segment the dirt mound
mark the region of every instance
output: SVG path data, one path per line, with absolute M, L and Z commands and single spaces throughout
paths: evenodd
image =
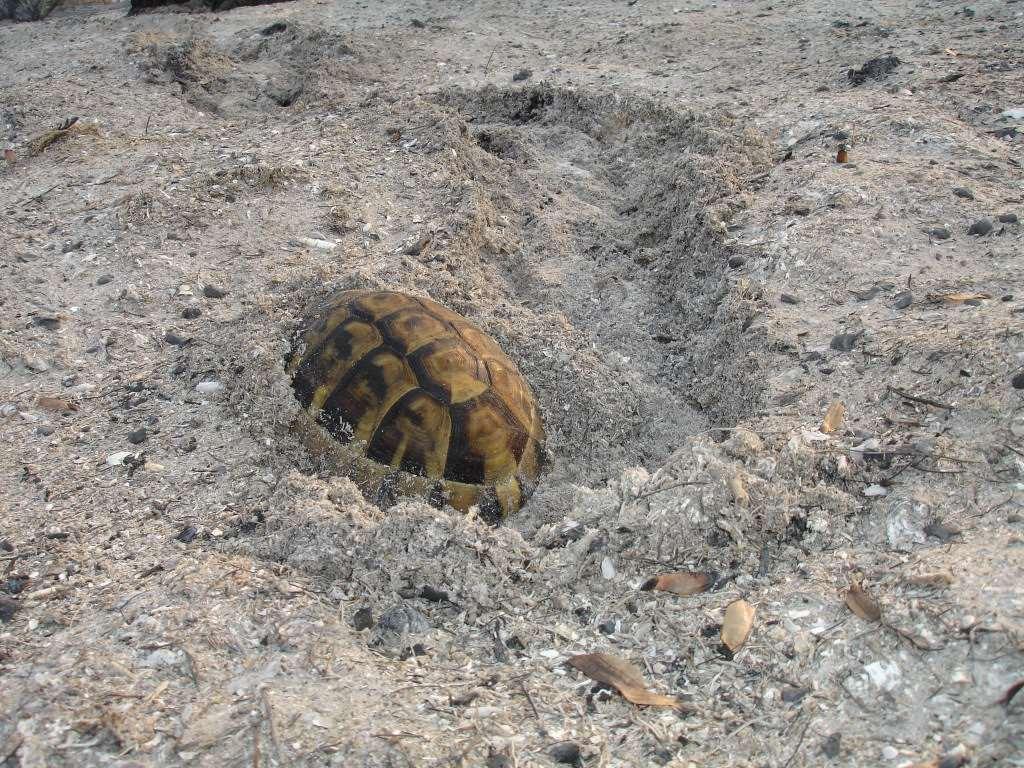
M 165 34 L 141 34 L 130 52 L 137 55 L 144 79 L 151 83 L 177 84 L 188 101 L 204 111 L 227 116 L 252 112 L 269 112 L 294 105 L 301 99 L 307 106 L 325 95 L 318 85 L 323 81 L 349 81 L 356 72 L 354 50 L 336 33 L 291 22 L 279 21 L 256 29 L 240 30 L 229 40 L 217 40 L 208 36 L 180 36 Z

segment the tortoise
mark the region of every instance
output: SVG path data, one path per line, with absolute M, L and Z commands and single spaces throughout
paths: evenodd
M 535 488 L 541 468 L 545 436 L 536 401 L 527 381 L 494 340 L 462 316 L 429 299 L 392 291 L 347 290 L 336 293 L 304 320 L 294 340 L 286 365 L 301 410 L 297 425 L 317 452 L 326 456 L 384 505 L 399 494 L 426 495 L 437 507 L 446 502 L 462 512 L 477 504 L 482 518 L 495 522 L 517 511 Z

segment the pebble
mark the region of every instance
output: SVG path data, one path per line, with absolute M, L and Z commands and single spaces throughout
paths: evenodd
M 821 751 L 827 758 L 832 759 L 840 755 L 841 747 L 841 733 L 837 731 L 833 733 L 822 742 Z
M 96 285 L 99 286 L 106 285 L 114 280 L 114 276 L 110 274 L 103 274 L 98 277 L 96 281 Z
M 432 628 L 425 616 L 412 606 L 402 603 L 387 609 L 379 618 L 377 626 L 378 631 L 382 634 L 404 635 L 411 634 L 419 634 L 427 632 Z
M 128 442 L 134 445 L 140 444 L 146 441 L 148 437 L 148 431 L 143 427 L 129 433 L 127 437 Z
M 997 218 L 1000 223 L 1016 224 L 1019 220 L 1016 213 L 1002 213 L 1004 214 L 999 214 Z
M 78 240 L 76 241 L 68 241 L 63 244 L 62 249 L 62 254 L 70 253 L 81 249 L 83 245 L 83 240 Z
M 607 556 L 602 559 L 600 567 L 602 577 L 607 580 L 615 579 L 616 573 L 616 568 L 612 560 Z
M 968 230 L 968 234 L 977 235 L 988 235 L 993 229 L 993 223 L 988 218 L 982 218 L 973 223 Z
M 367 629 L 373 626 L 373 615 L 371 607 L 364 607 L 357 610 L 354 614 L 352 620 L 352 626 L 357 631 Z
M 581 754 L 579 745 L 570 741 L 565 741 L 554 744 L 550 747 L 549 752 L 550 757 L 555 763 L 573 765 L 578 765 L 581 760 Z
M 176 346 L 185 346 L 190 340 L 181 336 L 172 331 L 167 331 L 164 337 L 164 341 L 169 344 Z
M 895 760 L 900 755 L 897 749 L 890 745 L 886 745 L 881 751 L 882 757 L 888 760 Z
M 28 369 L 34 372 L 40 373 L 48 371 L 50 367 L 48 363 L 42 358 L 34 356 L 29 356 L 25 358 L 25 364 Z
M 512 78 L 513 82 L 519 82 L 527 80 L 531 77 L 533 73 L 530 69 L 526 68 L 521 68 L 513 74 Z
M 894 297 L 893 307 L 896 309 L 904 309 L 912 305 L 913 299 L 912 293 L 908 290 L 897 293 Z
M 838 334 L 831 339 L 830 346 L 831 349 L 844 352 L 852 351 L 858 338 L 862 335 L 859 333 L 846 333 Z
M 195 390 L 202 394 L 213 394 L 221 391 L 224 389 L 224 385 L 218 381 L 204 381 L 197 384 L 196 383 Z
M 782 701 L 786 703 L 799 703 L 811 691 L 807 688 L 787 686 L 783 688 L 781 695 Z
M 728 266 L 733 269 L 741 267 L 746 263 L 746 258 L 742 256 L 738 255 L 733 255 L 728 260 Z
M 11 621 L 17 611 L 19 610 L 20 606 L 16 600 L 0 595 L 0 622 L 7 622 Z
M 1024 370 L 1014 375 L 1011 381 L 1012 387 L 1019 390 L 1024 389 Z
M 195 306 L 187 306 L 182 312 L 181 316 L 185 319 L 195 319 L 201 316 L 202 313 L 200 308 Z
M 955 196 L 965 199 L 970 200 L 975 200 L 975 196 L 974 192 L 970 189 L 965 187 L 955 187 L 952 191 Z
M 213 299 L 220 299 L 227 296 L 227 291 L 215 285 L 208 284 L 203 287 L 203 294 L 206 298 Z
M 42 424 L 37 426 L 35 430 L 36 433 L 41 436 L 50 436 L 55 432 L 55 428 L 51 425 L 47 424 Z
M 785 304 L 796 305 L 800 303 L 800 299 L 796 296 L 786 293 L 782 293 L 780 296 L 780 301 Z
M 946 226 L 937 226 L 928 230 L 928 234 L 938 240 L 945 240 L 951 238 L 951 232 Z
M 198 534 L 198 530 L 196 526 L 192 525 L 186 525 L 174 538 L 178 541 L 184 543 L 190 543 L 195 540 Z
M 332 251 L 338 248 L 338 244 L 330 241 L 315 238 L 304 237 L 291 241 L 294 245 L 304 245 L 321 250 Z
M 6 403 L 0 406 L 0 417 L 9 417 L 15 415 L 18 411 L 17 405 L 10 403 Z

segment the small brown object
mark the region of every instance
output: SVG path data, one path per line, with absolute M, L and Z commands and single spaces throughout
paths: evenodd
M 864 590 L 860 579 L 853 579 L 845 595 L 845 603 L 850 610 L 864 620 L 871 622 L 878 622 L 881 618 L 881 609 L 875 600 Z
M 845 404 L 839 400 L 835 400 L 829 407 L 824 417 L 820 430 L 823 433 L 828 434 L 834 432 L 841 425 L 846 413 Z
M 927 294 L 927 299 L 934 303 L 960 304 L 971 301 L 979 301 L 992 298 L 990 294 L 981 292 L 955 292 L 942 294 L 934 293 Z
M 601 653 L 574 655 L 567 662 L 591 679 L 614 687 L 630 702 L 639 705 L 676 707 L 680 702 L 674 697 L 655 693 L 649 690 L 640 672 L 634 665 L 613 655 Z
M 731 602 L 726 608 L 724 619 L 721 630 L 721 636 L 722 642 L 729 651 L 734 653 L 740 649 L 746 642 L 752 629 L 755 612 L 754 606 L 742 599 Z
M 849 162 L 848 151 L 848 145 L 844 143 L 839 145 L 836 160 L 837 164 L 845 164 Z
M 44 396 L 40 395 L 37 399 L 36 403 L 38 407 L 48 410 L 60 412 L 73 412 L 78 410 L 78 406 L 74 402 L 61 398 L 50 396 Z
M 11 148 L 4 148 L 4 158 L 8 163 L 14 165 L 16 158 L 14 150 Z
M 741 475 L 735 475 L 728 480 L 728 486 L 733 497 L 738 506 L 743 507 L 749 506 L 750 498 L 743 479 Z
M 705 592 L 710 588 L 717 578 L 716 574 L 709 572 L 680 571 L 662 574 L 645 582 L 641 589 L 645 591 L 662 591 L 684 596 L 689 596 Z

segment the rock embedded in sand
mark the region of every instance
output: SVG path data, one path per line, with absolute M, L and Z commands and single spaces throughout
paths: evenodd
M 993 229 L 993 224 L 989 218 L 982 218 L 973 223 L 968 230 L 968 234 L 983 236 L 989 234 Z
M 409 635 L 422 634 L 430 631 L 431 625 L 425 616 L 412 606 L 403 603 L 391 607 L 382 613 L 377 623 L 377 632 L 382 635 Z

